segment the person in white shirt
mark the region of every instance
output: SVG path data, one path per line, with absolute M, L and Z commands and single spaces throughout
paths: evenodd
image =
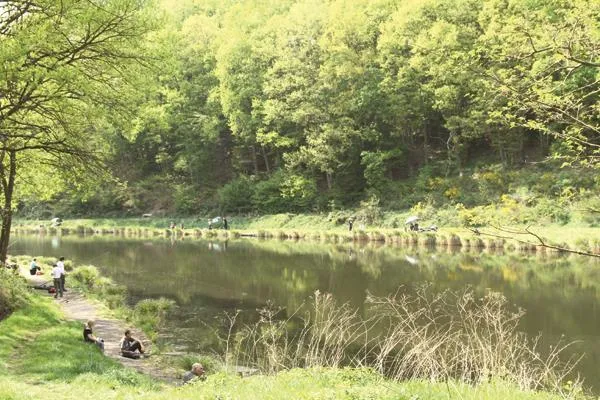
M 64 260 L 65 258 L 64 257 L 60 257 L 60 258 L 56 265 L 61 269 L 61 275 L 60 279 L 61 287 L 61 293 L 64 292 L 66 292 L 65 285 L 65 278 L 66 274 L 65 273 Z
M 54 264 L 51 274 L 53 278 L 54 285 L 55 291 L 54 298 L 57 298 L 59 293 L 60 293 L 60 297 L 63 297 L 63 293 L 61 281 L 62 269 L 57 265 L 59 264 Z

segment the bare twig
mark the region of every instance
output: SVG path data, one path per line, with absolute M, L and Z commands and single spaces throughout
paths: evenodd
M 493 228 L 502 233 L 510 234 L 511 236 L 495 233 L 485 232 L 479 229 L 467 228 L 476 235 L 481 235 L 503 239 L 516 241 L 516 242 L 533 246 L 547 248 L 563 252 L 587 256 L 600 258 L 600 254 L 597 253 L 575 250 L 565 247 L 548 244 L 541 236 L 530 230 L 530 226 L 527 226 L 524 231 L 490 225 Z M 526 235 L 533 236 L 537 241 L 537 243 L 526 240 L 519 239 L 512 235 Z

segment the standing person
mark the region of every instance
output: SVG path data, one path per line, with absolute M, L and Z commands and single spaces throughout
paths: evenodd
M 97 345 L 100 349 L 103 353 L 104 351 L 104 341 L 102 338 L 96 337 L 93 333 L 93 328 L 94 324 L 95 324 L 93 320 L 89 320 L 84 324 L 83 335 L 84 341 L 89 343 L 93 343 Z
M 137 339 L 136 339 L 131 336 L 131 332 L 128 328 L 124 333 L 124 337 L 122 339 L 120 343 L 121 354 L 125 357 L 137 359 L 140 358 L 141 354 L 144 354 L 145 349 L 141 342 Z
M 65 279 L 66 275 L 64 263 L 65 258 L 64 257 L 60 257 L 60 258 L 56 265 L 61 269 L 61 275 L 60 279 L 62 288 L 61 289 L 62 292 L 66 292 L 67 291 L 65 288 Z M 62 298 L 62 293 L 61 296 Z
M 30 265 L 30 275 L 36 275 L 37 273 L 37 271 L 41 271 L 41 269 L 38 265 L 35 258 L 34 257 Z
M 226 230 L 228 230 L 228 222 L 226 217 L 223 217 L 223 228 Z
M 56 264 L 54 264 L 51 274 L 53 278 L 53 280 L 55 291 L 54 298 L 57 298 L 59 293 L 61 298 L 63 297 L 63 291 L 61 281 L 61 268 Z
M 353 220 L 354 219 L 350 218 L 348 220 L 348 227 L 349 231 L 352 231 L 353 227 Z

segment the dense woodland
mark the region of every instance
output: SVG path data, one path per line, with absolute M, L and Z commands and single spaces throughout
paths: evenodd
M 217 212 L 238 213 L 321 212 L 372 205 L 392 210 L 414 207 L 461 210 L 493 204 L 537 210 L 531 218 L 544 215 L 552 222 L 566 223 L 570 219 L 566 206 L 598 212 L 599 205 L 600 109 L 600 1 L 573 0 L 164 0 L 154 5 L 130 0 L 99 2 L 69 0 L 60 3 L 37 1 L 0 1 L 0 69 L 0 125 L 4 146 L 2 150 L 4 191 L 9 190 L 10 156 L 15 156 L 15 197 L 9 206 L 25 217 L 124 215 L 203 215 Z M 121 26 L 81 57 L 74 49 L 106 31 L 91 29 L 101 18 L 102 3 L 132 13 L 105 26 L 108 30 Z M 11 114 L 11 104 L 28 93 L 29 81 L 38 83 L 32 95 L 51 102 L 32 113 L 28 104 Z M 11 21 L 11 7 L 27 3 L 42 10 L 40 21 L 28 24 L 28 11 Z M 14 143 L 34 143 L 15 152 Z

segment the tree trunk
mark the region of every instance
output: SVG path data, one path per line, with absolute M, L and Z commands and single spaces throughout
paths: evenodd
M 423 164 L 428 166 L 429 162 L 429 140 L 428 127 L 426 123 L 425 126 L 423 130 Z
M 267 174 L 270 174 L 270 166 L 267 154 L 266 153 L 264 146 L 261 146 L 261 151 L 265 164 L 265 166 Z
M 254 173 L 257 175 L 259 173 L 257 157 L 256 149 L 254 145 L 252 145 L 251 147 L 250 145 L 252 158 L 254 169 Z
M 326 178 L 327 182 L 328 190 L 331 190 L 333 185 L 333 180 L 332 173 L 326 172 Z
M 14 150 L 10 150 L 9 153 L 9 165 L 8 178 L 6 175 L 6 170 L 3 163 L 0 166 L 0 177 L 2 182 L 4 197 L 4 206 L 2 210 L 2 226 L 0 232 L 0 261 L 5 262 L 6 260 L 9 242 L 12 219 L 12 199 L 14 188 L 14 183 L 16 175 L 16 154 Z

